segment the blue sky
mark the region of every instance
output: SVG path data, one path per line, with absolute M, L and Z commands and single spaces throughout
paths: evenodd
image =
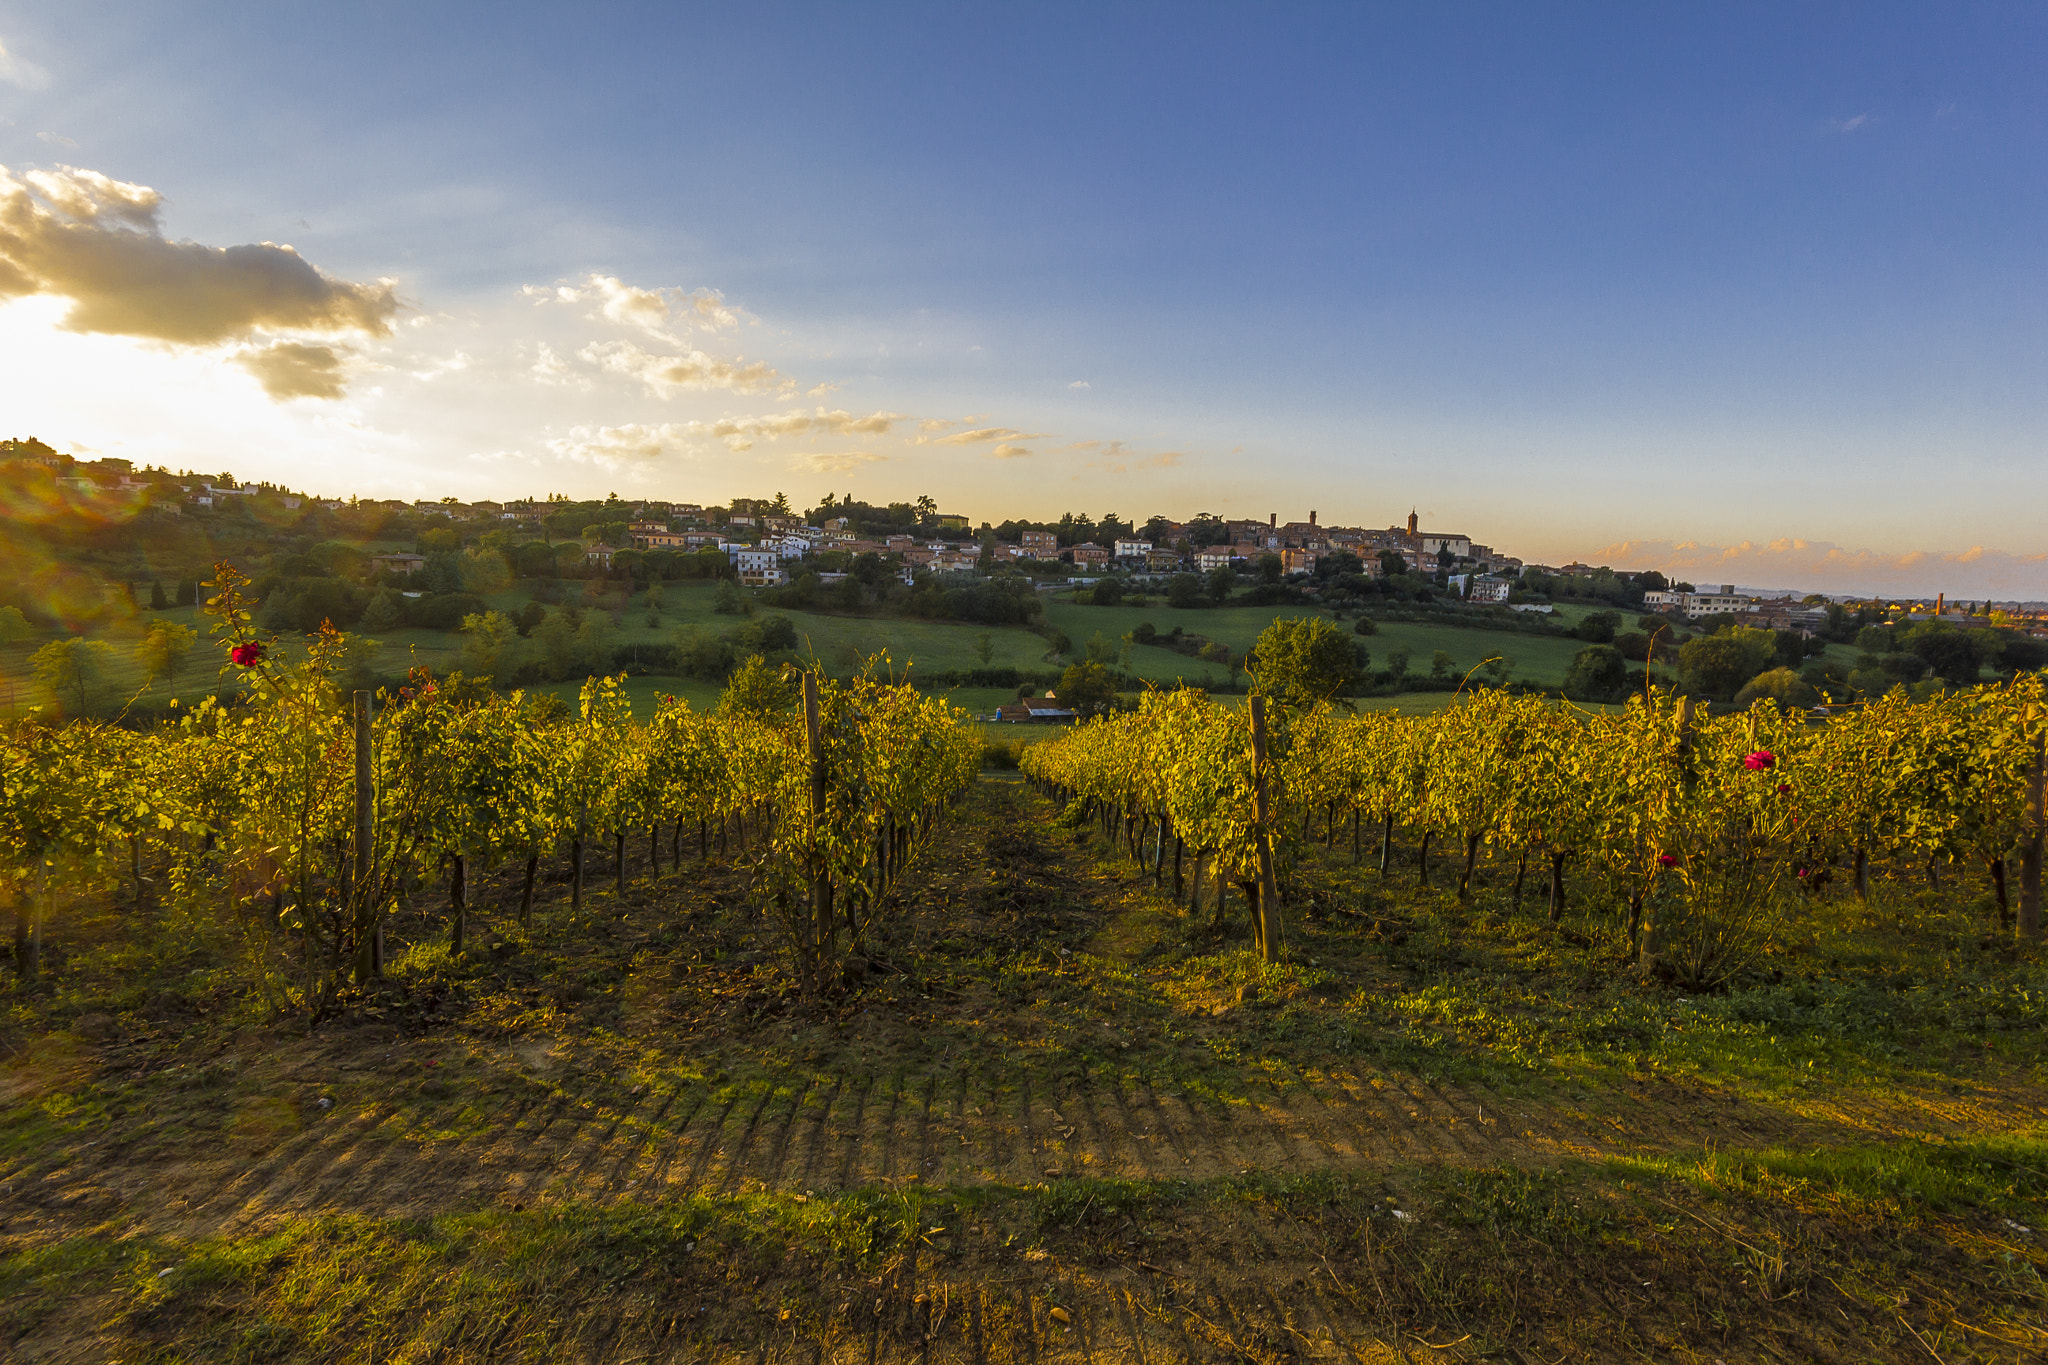
M 1697 579 L 2048 597 L 2043 474 L 2048 10 L 2019 6 L 1237 6 L 59 5 L 0 4 L 0 139 L 19 282 L 0 306 L 0 361 L 20 379 L 8 420 L 57 444 L 340 491 L 422 496 L 545 493 L 934 497 L 977 516 L 1198 511 L 1387 525 L 1408 512 L 1535 559 L 1669 566 Z M 332 283 L 335 306 L 279 312 L 275 288 L 211 276 L 193 252 L 133 253 L 137 235 L 170 244 L 290 243 L 255 264 Z M 105 262 L 52 253 L 98 233 Z

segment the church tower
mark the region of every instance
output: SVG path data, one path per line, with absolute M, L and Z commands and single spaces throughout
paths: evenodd
M 1415 511 L 1412 509 L 1407 521 L 1407 527 L 1408 535 L 1412 538 L 1416 536 L 1418 532 L 1419 519 Z

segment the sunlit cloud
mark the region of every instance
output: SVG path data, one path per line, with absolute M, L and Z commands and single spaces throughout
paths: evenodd
M 679 390 L 724 390 L 739 393 L 756 393 L 771 390 L 786 383 L 775 369 L 763 362 L 747 364 L 742 356 L 729 361 L 697 350 L 675 355 L 651 354 L 630 341 L 592 342 L 577 351 L 579 357 L 605 371 L 640 381 L 654 395 L 666 397 Z
M 920 443 L 964 445 L 995 441 L 1008 442 L 1048 438 L 1050 433 L 1038 433 L 1022 432 L 1006 427 L 990 427 L 931 437 L 928 441 L 921 437 Z
M 892 457 L 884 453 L 865 451 L 830 452 L 816 452 L 794 456 L 791 461 L 794 467 L 814 473 L 849 473 L 869 464 L 888 461 Z
M 1799 588 L 1838 593 L 1852 592 L 1922 596 L 1937 593 L 2008 596 L 2037 593 L 2048 564 L 2048 553 L 2021 554 L 1979 546 L 1957 551 L 1847 549 L 1829 542 L 1784 537 L 1767 543 L 1745 541 L 1726 546 L 1693 542 L 1629 541 L 1610 545 L 1588 558 L 1617 569 L 1656 569 L 1675 579 L 1699 582 L 1741 582 L 1749 586 Z
M 392 281 L 360 285 L 326 277 L 290 247 L 267 243 L 222 248 L 164 240 L 157 227 L 160 198 L 154 190 L 65 166 L 17 179 L 0 166 L 0 296 L 55 295 L 72 301 L 63 325 L 70 330 L 132 336 L 189 345 L 238 340 L 259 329 L 385 335 L 398 306 Z
M 718 440 L 734 451 L 746 451 L 759 439 L 772 440 L 801 435 L 886 435 L 896 423 L 911 420 L 902 414 L 880 411 L 860 417 L 842 410 L 828 411 L 821 408 L 809 414 L 799 412 L 723 419 L 711 422 L 690 422 L 677 428 L 694 436 Z

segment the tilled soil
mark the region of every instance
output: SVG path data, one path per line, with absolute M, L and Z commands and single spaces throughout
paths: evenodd
M 0 1229 L 15 1247 L 100 1228 L 128 1237 L 203 1239 L 260 1233 L 287 1220 L 337 1215 L 414 1219 L 493 1208 L 536 1213 L 772 1192 L 822 1198 L 850 1190 L 1017 1190 L 1077 1181 L 1213 1183 L 1253 1174 L 1340 1175 L 1404 1190 L 1417 1169 L 1545 1170 L 1577 1158 L 1667 1157 L 1725 1149 L 1960 1136 L 2040 1123 L 2043 1111 L 2027 1088 L 1951 1087 L 1867 1099 L 1844 1087 L 1782 1101 L 1666 1078 L 1563 1093 L 1504 1092 L 1338 1058 L 1281 1057 L 1218 1070 L 1211 1042 L 1253 1016 L 1255 1007 L 1182 1010 L 1167 1044 L 1128 1011 L 1034 1033 L 1031 1001 L 887 969 L 827 1007 L 790 1000 L 745 953 L 697 965 L 705 936 L 674 930 L 736 913 L 731 877 L 690 869 L 637 896 L 604 935 L 603 951 L 633 965 L 564 1002 L 558 983 L 529 983 L 525 998 L 556 1009 L 521 1017 L 451 1004 L 393 1018 L 362 1011 L 325 1027 L 106 1041 L 46 1063 L 44 1078 L 131 1083 L 104 1122 L 17 1153 L 0 1168 Z M 563 1358 L 616 1361 L 702 1358 L 1056 1360 L 1465 1358 L 1471 1350 L 1374 1278 L 1377 1254 L 1413 1282 L 1428 1258 L 1394 1217 L 1330 1226 L 1248 1209 L 1223 1225 L 1177 1226 L 1175 1214 L 1088 1232 L 1085 1255 L 1029 1258 L 982 1232 L 912 1249 L 882 1280 L 811 1284 L 819 1316 L 774 1317 L 748 1297 L 628 1288 L 590 1299 L 551 1327 Z M 946 933 L 955 956 L 1042 943 L 1056 965 L 1124 911 L 1131 889 L 1091 867 L 1028 791 L 986 783 L 975 810 L 930 849 L 905 918 L 912 939 Z M 1877 1326 L 1778 1303 L 1761 1314 L 1779 1336 L 1689 1346 L 1671 1339 L 1672 1294 L 1653 1250 L 1597 1271 L 1572 1297 L 1585 1321 L 1530 1325 L 1526 1341 L 1610 1341 L 1613 1359 L 1855 1359 Z M 21 1359 L 125 1359 L 119 1341 L 77 1334 L 74 1324 L 24 1337 Z M 423 1358 L 459 1347 L 491 1359 L 491 1343 L 422 1321 L 382 1358 Z

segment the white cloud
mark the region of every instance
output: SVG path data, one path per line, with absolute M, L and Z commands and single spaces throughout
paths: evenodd
M 843 410 L 828 411 L 820 408 L 809 414 L 797 412 L 681 424 L 677 429 L 696 437 L 720 440 L 735 451 L 748 450 L 758 438 L 771 440 L 806 434 L 858 435 L 886 435 L 896 423 L 911 420 L 902 414 L 880 411 L 863 416 L 856 416 Z
M 678 438 L 676 429 L 669 425 L 624 424 L 617 426 L 573 426 L 566 437 L 549 439 L 545 444 L 552 453 L 575 462 L 615 466 L 628 461 L 646 461 L 661 456 Z
M 0 83 L 10 84 L 28 90 L 42 90 L 50 84 L 50 74 L 43 68 L 16 55 L 0 43 Z
M 1839 120 L 1831 119 L 1828 126 L 1835 131 L 1846 134 L 1851 134 L 1869 125 L 1874 117 L 1867 113 L 1859 113 L 1849 118 Z
M 1034 453 L 1026 447 L 1004 442 L 988 453 L 990 458 L 1007 460 L 1028 457 Z
M 51 131 L 41 131 L 37 133 L 37 138 L 48 145 L 75 149 L 78 145 L 76 140 L 62 134 Z
M 1076 380 L 1066 386 L 1071 390 L 1086 390 L 1091 387 L 1089 382 L 1085 380 Z

